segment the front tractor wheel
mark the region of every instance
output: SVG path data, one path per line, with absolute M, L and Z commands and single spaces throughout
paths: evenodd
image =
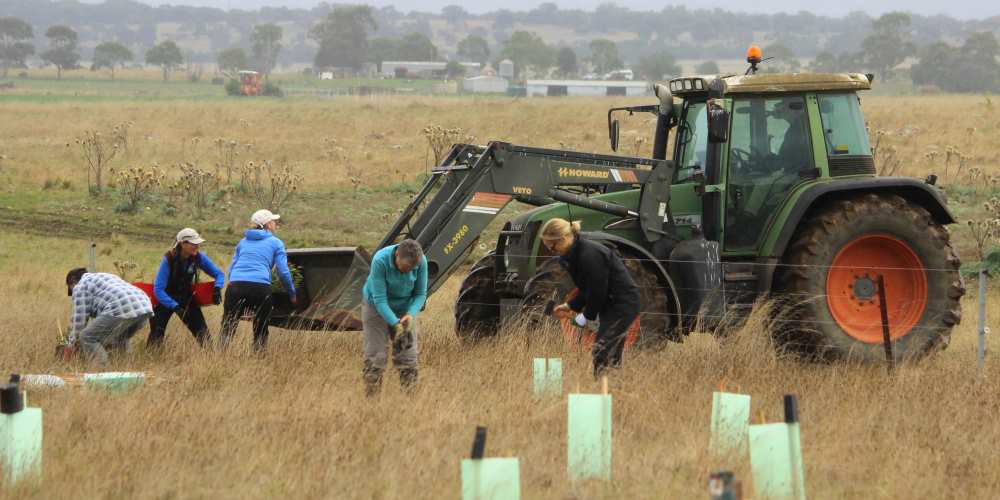
M 959 268 L 960 262 L 950 246 L 948 231 L 923 208 L 895 195 L 866 194 L 834 202 L 823 208 L 799 228 L 787 252 L 776 281 L 776 297 L 784 309 L 775 319 L 774 330 L 777 341 L 791 350 L 822 359 L 857 359 L 865 361 L 884 360 L 881 307 L 877 284 L 880 274 L 885 284 L 889 331 L 896 360 L 914 358 L 947 346 L 952 328 L 961 321 L 960 299 L 965 291 Z
M 500 300 L 495 291 L 494 267 L 495 263 L 495 252 L 491 252 L 474 264 L 461 285 L 455 307 L 456 331 L 457 336 L 463 340 L 472 341 L 496 336 L 499 327 L 500 317 Z

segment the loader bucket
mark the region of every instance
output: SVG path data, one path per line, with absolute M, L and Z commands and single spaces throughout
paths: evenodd
M 298 291 L 298 304 L 292 305 L 284 292 L 274 293 L 274 308 L 270 323 L 275 326 L 291 329 L 315 330 L 357 331 L 362 329 L 361 312 L 362 289 L 369 273 L 370 257 L 362 247 L 333 247 L 325 248 L 291 249 L 287 253 L 289 263 L 300 268 L 302 272 L 302 281 Z

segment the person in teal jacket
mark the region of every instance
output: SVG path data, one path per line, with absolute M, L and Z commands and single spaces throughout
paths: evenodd
M 399 370 L 400 382 L 404 389 L 412 389 L 418 378 L 418 351 L 416 317 L 423 307 L 427 297 L 427 261 L 418 242 L 409 238 L 395 245 L 388 246 L 378 251 L 373 257 L 369 274 L 363 289 L 362 313 L 364 337 L 363 342 L 363 376 L 366 386 L 366 394 L 371 396 L 379 392 L 382 382 L 382 375 L 387 366 L 388 358 L 387 351 L 391 341 L 394 367 Z

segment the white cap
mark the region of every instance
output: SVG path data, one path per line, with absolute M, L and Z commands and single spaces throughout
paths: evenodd
M 280 215 L 274 214 L 270 211 L 266 209 L 262 209 L 255 212 L 254 213 L 251 218 L 251 222 L 256 225 L 262 227 L 272 221 L 280 220 Z
M 177 234 L 176 239 L 177 243 L 186 242 L 193 244 L 199 245 L 205 241 L 204 239 L 200 237 L 199 233 L 195 230 L 191 228 L 184 228 Z

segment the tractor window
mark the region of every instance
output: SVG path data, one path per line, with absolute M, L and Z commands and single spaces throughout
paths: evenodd
M 819 107 L 828 155 L 832 157 L 839 156 L 851 156 L 855 155 L 870 156 L 872 153 L 857 96 L 853 94 L 828 94 L 818 96 Z
M 685 107 L 684 117 L 681 122 L 677 136 L 678 166 L 674 183 L 679 183 L 687 181 L 692 177 L 696 170 L 702 170 L 705 164 L 708 142 L 706 104 L 702 102 L 689 102 Z
M 725 244 L 727 250 L 749 250 L 755 247 L 770 217 L 784 200 L 790 188 L 800 181 L 800 172 L 813 168 L 814 164 L 804 97 L 799 96 L 734 99 L 730 139 L 728 186 L 726 192 L 726 219 Z

